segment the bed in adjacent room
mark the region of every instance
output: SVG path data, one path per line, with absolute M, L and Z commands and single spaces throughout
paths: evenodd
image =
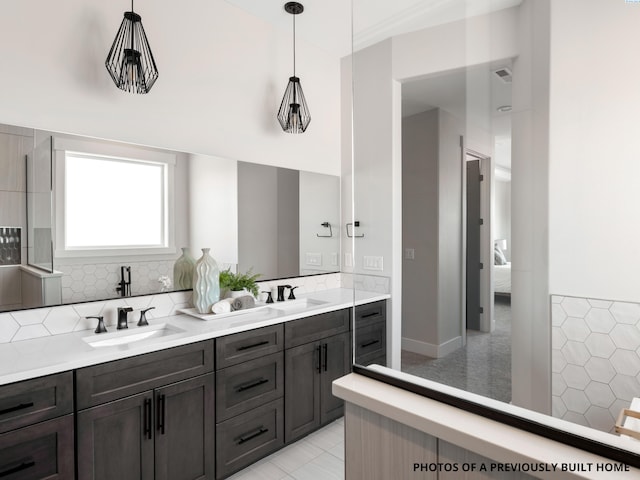
M 494 249 L 494 293 L 498 295 L 511 295 L 511 263 L 507 261 L 505 255 L 500 247 L 496 242 Z

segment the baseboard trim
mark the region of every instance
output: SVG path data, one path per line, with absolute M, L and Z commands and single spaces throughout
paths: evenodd
M 458 336 L 439 345 L 428 343 L 405 337 L 402 338 L 402 349 L 414 353 L 434 358 L 441 358 L 457 350 L 462 347 L 462 337 Z

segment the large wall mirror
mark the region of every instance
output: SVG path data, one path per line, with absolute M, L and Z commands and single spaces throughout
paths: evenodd
M 340 179 L 335 176 L 85 137 L 2 124 L 0 128 L 0 164 L 3 170 L 0 209 L 0 307 L 1 311 L 153 293 L 185 288 L 174 283 L 173 266 L 185 247 L 196 260 L 202 248 L 210 248 L 221 269 L 260 274 L 259 281 L 338 271 L 340 246 Z M 129 285 L 125 292 L 121 289 L 123 277 Z
M 373 255 L 384 257 L 384 274 L 392 279 L 391 324 L 387 331 L 392 354 L 385 375 L 429 386 L 432 391 L 447 391 L 455 404 L 486 413 L 485 407 L 574 435 L 561 440 L 613 447 L 603 454 L 639 465 L 640 443 L 616 432 L 617 415 L 640 397 L 640 297 L 635 280 L 640 263 L 636 245 L 640 146 L 634 141 L 635 113 L 640 107 L 637 84 L 620 80 L 639 77 L 640 61 L 625 54 L 626 47 L 639 41 L 640 8 L 632 2 L 536 0 L 412 2 L 399 11 L 390 6 L 386 13 L 364 0 L 354 0 L 354 53 L 349 67 L 353 80 L 354 216 L 375 232 L 353 241 L 354 256 Z M 380 28 L 357 30 L 375 14 Z M 363 371 L 380 372 L 372 365 Z

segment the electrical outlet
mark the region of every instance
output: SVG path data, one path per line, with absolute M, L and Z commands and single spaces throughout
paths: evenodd
M 321 266 L 322 264 L 322 254 L 320 253 L 306 253 L 306 265 L 313 266 Z
M 414 260 L 415 258 L 415 249 L 411 248 L 406 248 L 405 251 L 405 259 L 410 260 Z

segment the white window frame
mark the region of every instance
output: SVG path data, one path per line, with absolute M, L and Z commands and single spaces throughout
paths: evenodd
M 54 137 L 53 143 L 55 170 L 54 198 L 55 202 L 55 257 L 64 258 L 141 256 L 174 254 L 178 251 L 175 245 L 174 198 L 174 192 L 176 156 L 174 153 L 114 143 L 98 140 L 81 140 L 62 137 Z M 116 161 L 128 161 L 138 163 L 151 163 L 163 165 L 165 189 L 164 196 L 163 244 L 147 246 L 92 248 L 67 247 L 65 235 L 66 229 L 65 206 L 65 177 L 66 157 L 67 153 L 96 158 L 112 159 Z M 114 194 L 117 194 L 117 186 L 114 184 Z

